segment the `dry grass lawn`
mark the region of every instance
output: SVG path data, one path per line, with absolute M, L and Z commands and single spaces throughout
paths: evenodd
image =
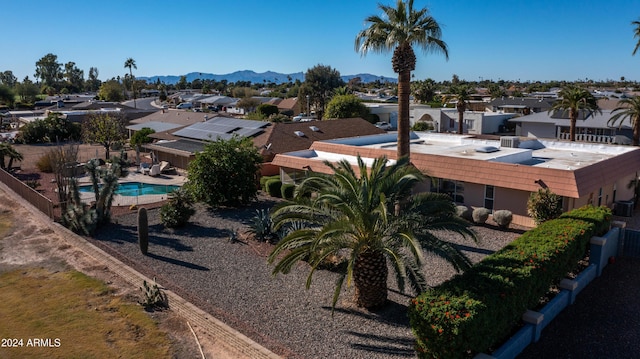
M 124 302 L 121 297 L 112 295 L 112 290 L 102 282 L 73 270 L 54 272 L 40 268 L 29 268 L 7 272 L 0 274 L 0 313 L 4 313 L 0 330 L 0 338 L 16 338 L 20 347 L 10 348 L 4 347 L 0 348 L 0 357 L 7 358 L 167 358 L 172 357 L 171 343 L 166 333 L 159 330 L 154 320 L 141 309 L 139 305 Z M 46 347 L 29 346 L 36 339 L 45 339 Z M 1 344 L 8 344 L 6 340 Z

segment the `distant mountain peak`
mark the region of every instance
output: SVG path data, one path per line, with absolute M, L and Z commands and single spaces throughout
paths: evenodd
M 158 81 L 168 84 L 175 84 L 180 80 L 181 76 L 185 76 L 187 81 L 191 82 L 197 79 L 208 79 L 218 81 L 226 80 L 229 82 L 241 82 L 248 81 L 252 83 L 267 83 L 271 82 L 278 83 L 294 82 L 297 80 L 304 81 L 304 72 L 299 72 L 286 74 L 269 71 L 261 73 L 257 73 L 251 70 L 240 70 L 232 73 L 224 74 L 217 74 L 198 72 L 193 72 L 183 75 L 152 76 L 150 77 L 137 77 L 151 83 Z M 364 83 L 374 82 L 378 80 L 389 82 L 397 82 L 396 78 L 380 76 L 364 73 L 366 74 L 346 75 L 340 77 L 346 82 L 357 77 Z

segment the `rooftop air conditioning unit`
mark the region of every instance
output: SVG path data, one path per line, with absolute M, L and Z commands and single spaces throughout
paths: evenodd
M 500 138 L 500 145 L 501 147 L 510 148 L 518 148 L 520 143 L 519 142 L 519 137 L 517 136 L 504 136 Z

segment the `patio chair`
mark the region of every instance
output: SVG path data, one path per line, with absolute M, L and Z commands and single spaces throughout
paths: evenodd
M 155 176 L 159 176 L 161 172 L 160 171 L 160 166 L 159 164 L 155 164 L 153 165 L 152 165 L 149 171 L 149 175 L 155 177 Z
M 149 174 L 150 170 L 150 165 L 147 163 L 143 163 L 145 162 L 141 163 L 139 168 L 139 172 L 143 173 L 145 175 Z
M 172 167 L 168 161 L 161 161 L 160 164 L 160 173 L 174 173 L 176 170 L 173 166 Z

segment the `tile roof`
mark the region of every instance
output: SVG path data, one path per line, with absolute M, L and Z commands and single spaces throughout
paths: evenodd
M 344 119 L 302 122 L 280 123 L 275 123 L 265 128 L 265 132 L 256 136 L 253 143 L 258 147 L 263 149 L 263 155 L 302 150 L 307 149 L 316 141 L 348 137 L 361 136 L 387 133 L 361 118 Z M 268 145 L 270 150 L 265 150 Z M 303 135 L 301 136 L 297 135 L 296 132 Z

